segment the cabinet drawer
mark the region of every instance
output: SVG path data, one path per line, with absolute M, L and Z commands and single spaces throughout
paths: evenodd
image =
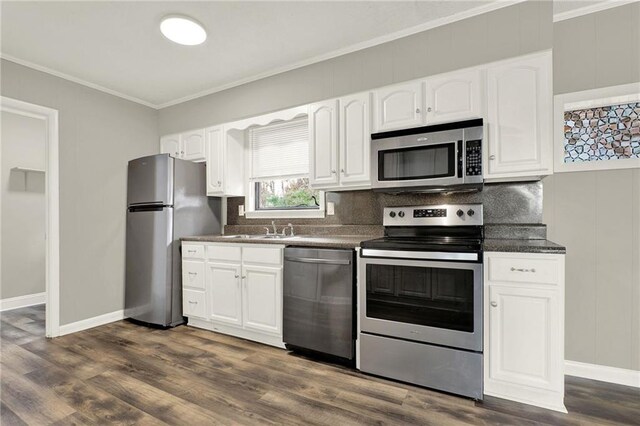
M 209 245 L 206 247 L 207 251 L 207 258 L 211 260 L 220 261 L 224 261 L 241 262 L 241 247 L 237 245 L 231 244 L 222 244 L 220 245 Z
M 183 243 L 182 248 L 182 257 L 185 258 L 200 259 L 204 259 L 204 246 L 200 244 L 195 244 Z
M 191 290 L 183 290 L 183 315 L 189 317 L 195 317 L 204 318 L 206 317 L 205 302 L 205 294 L 203 291 Z
M 204 276 L 205 266 L 203 261 L 183 260 L 182 265 L 182 283 L 183 287 L 191 287 L 200 289 L 204 290 Z
M 528 257 L 512 256 L 495 256 L 488 255 L 488 279 L 492 282 L 505 282 L 528 283 L 556 285 L 561 281 L 559 260 L 552 258 Z
M 245 247 L 243 250 L 243 263 L 258 264 L 282 265 L 282 248 L 256 247 Z

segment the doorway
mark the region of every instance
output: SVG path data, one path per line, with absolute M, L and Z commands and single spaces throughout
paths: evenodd
M 2 228 L 0 235 L 0 307 L 3 319 L 21 321 L 32 333 L 42 330 L 47 337 L 59 336 L 59 220 L 58 135 L 58 114 L 56 110 L 4 97 L 0 97 L 2 137 L 0 141 L 0 173 L 2 185 L 0 195 L 0 221 Z

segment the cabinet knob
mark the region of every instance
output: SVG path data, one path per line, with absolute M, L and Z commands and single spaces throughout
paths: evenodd
M 430 107 L 428 107 L 427 110 L 427 112 L 432 112 L 432 108 Z
M 236 279 L 240 277 L 239 276 L 237 273 L 235 276 Z
M 497 307 L 498 305 L 498 303 L 494 301 L 491 301 L 490 304 L 492 307 Z
M 217 181 L 218 186 L 221 186 L 221 181 Z
M 198 302 L 196 301 L 188 301 L 189 304 L 198 304 Z
M 496 156 L 495 158 L 495 155 L 490 155 L 489 158 L 491 160 L 495 160 Z
M 242 279 L 246 279 L 246 276 L 242 276 Z
M 416 112 L 418 115 L 421 111 L 420 110 L 420 108 L 416 108 Z
M 184 151 L 180 151 L 181 154 L 184 154 Z
M 343 169 L 341 169 L 341 173 L 344 174 L 345 174 L 345 170 Z
M 333 174 L 336 174 L 336 170 L 331 170 L 332 175 Z

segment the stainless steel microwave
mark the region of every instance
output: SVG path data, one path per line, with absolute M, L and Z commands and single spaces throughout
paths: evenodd
M 482 160 L 483 142 L 483 119 L 475 119 L 466 121 L 372 134 L 372 185 L 375 190 L 390 192 L 422 192 L 464 190 L 466 189 L 477 190 L 482 187 L 483 179 Z

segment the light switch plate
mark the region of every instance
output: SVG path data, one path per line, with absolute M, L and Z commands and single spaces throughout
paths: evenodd
M 239 205 L 238 208 L 238 215 L 240 216 L 244 216 L 245 214 L 245 212 L 244 205 Z
M 333 202 L 327 202 L 327 215 L 334 215 L 335 213 L 335 203 Z

